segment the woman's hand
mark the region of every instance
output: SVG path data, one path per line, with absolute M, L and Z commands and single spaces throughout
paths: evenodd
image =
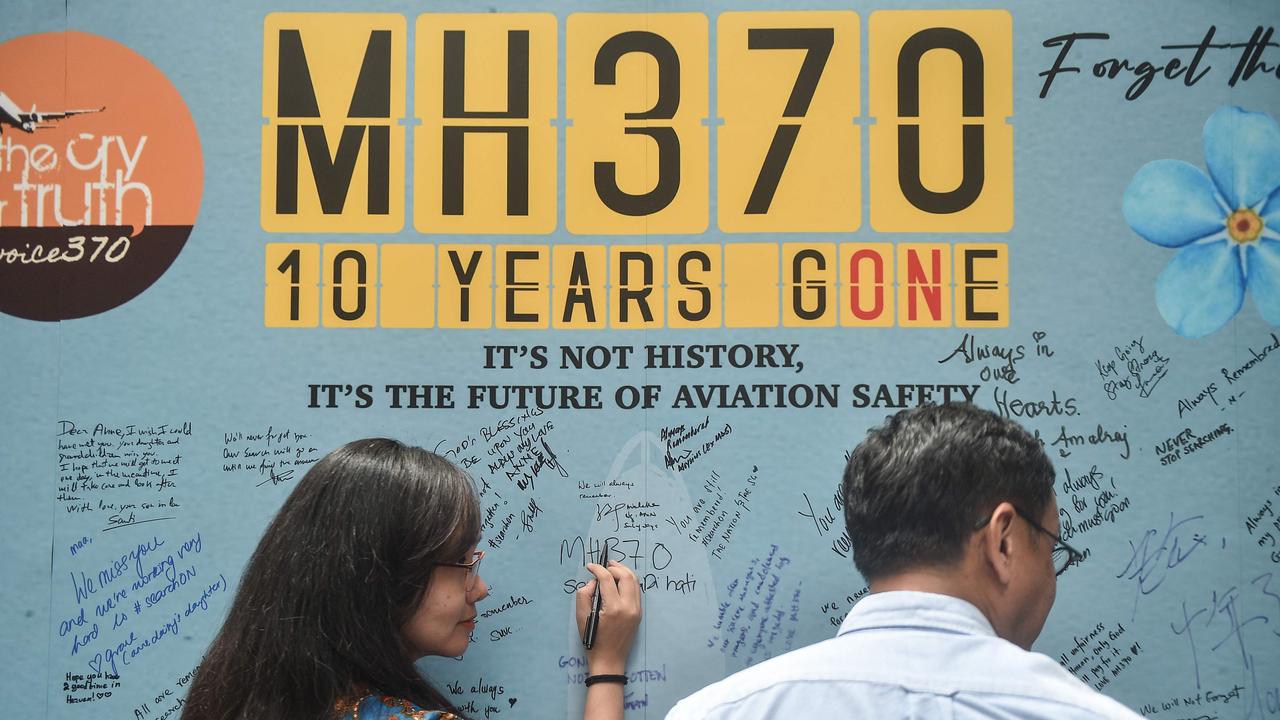
M 607 568 L 591 562 L 586 567 L 595 577 L 576 592 L 576 616 L 580 636 L 584 633 L 591 606 L 592 596 L 597 585 L 601 587 L 601 608 L 593 647 L 587 651 L 589 674 L 626 674 L 626 663 L 641 616 L 640 587 L 634 572 L 621 563 L 612 560 Z

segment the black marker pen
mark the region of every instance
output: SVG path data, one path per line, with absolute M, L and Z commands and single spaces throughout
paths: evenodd
M 599 614 L 601 607 L 601 591 L 599 579 L 592 595 L 591 608 L 582 640 L 583 644 L 586 649 L 591 649 L 593 645 L 597 630 Z M 606 541 L 602 557 L 601 565 L 607 569 L 608 557 L 608 545 Z

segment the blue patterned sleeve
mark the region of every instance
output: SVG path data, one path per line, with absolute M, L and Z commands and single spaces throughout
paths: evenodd
M 374 693 L 351 701 L 339 702 L 335 709 L 334 718 L 338 720 L 457 720 L 451 713 L 434 710 L 426 710 L 407 700 Z

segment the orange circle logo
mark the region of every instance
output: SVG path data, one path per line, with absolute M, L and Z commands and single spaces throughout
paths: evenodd
M 166 271 L 186 243 L 197 215 L 203 187 L 202 156 L 194 122 L 178 91 L 150 61 L 117 42 L 80 31 L 27 35 L 0 44 L 0 312 L 27 319 L 49 321 L 85 317 L 110 310 L 138 296 Z

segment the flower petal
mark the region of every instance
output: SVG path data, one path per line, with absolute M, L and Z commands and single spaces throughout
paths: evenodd
M 1240 310 L 1244 296 L 1244 280 L 1238 254 L 1233 243 L 1225 240 L 1191 245 L 1180 250 L 1156 280 L 1156 304 L 1163 318 L 1179 335 L 1194 338 L 1203 337 L 1221 328 Z
M 1233 210 L 1254 206 L 1280 187 L 1280 127 L 1270 115 L 1228 106 L 1217 110 L 1206 122 L 1203 133 L 1206 161 L 1211 176 Z
M 1125 218 L 1134 231 L 1150 242 L 1167 247 L 1179 247 L 1222 229 L 1225 217 L 1215 198 L 1216 191 L 1212 182 L 1201 170 L 1190 164 L 1179 160 L 1158 160 L 1145 164 L 1134 176 L 1123 195 L 1122 210 Z
M 1280 188 L 1278 188 L 1270 196 L 1260 212 L 1261 217 L 1264 223 L 1264 227 L 1270 228 L 1280 231 Z
M 1247 286 L 1260 314 L 1269 324 L 1280 326 L 1280 242 L 1264 238 L 1246 248 L 1248 272 Z

